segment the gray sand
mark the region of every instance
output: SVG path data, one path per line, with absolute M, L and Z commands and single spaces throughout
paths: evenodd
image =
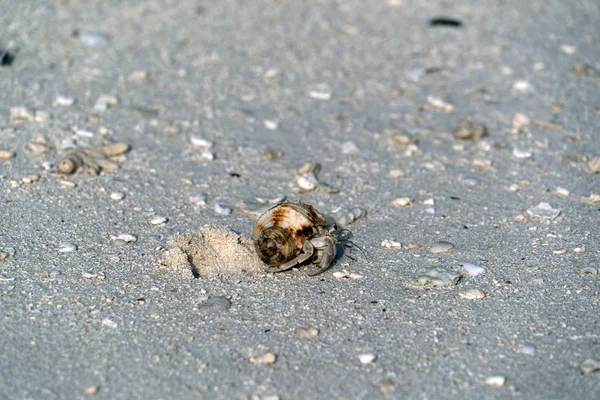
M 8 151 L 0 162 L 0 396 L 4 399 L 507 399 L 597 399 L 600 392 L 599 205 L 589 195 L 600 194 L 600 175 L 591 172 L 589 162 L 600 155 L 600 4 L 597 0 L 467 1 L 152 1 L 1 0 L 0 11 L 0 150 Z M 249 238 L 256 218 L 238 206 L 257 197 L 271 199 L 283 195 L 309 203 L 325 214 L 360 206 L 369 213 L 348 226 L 365 255 L 352 248 L 322 275 L 311 277 L 302 269 L 274 275 L 242 265 L 195 278 L 189 271 L 161 267 L 160 261 L 174 235 L 196 233 L 207 223 Z M 132 150 L 109 160 L 101 174 L 58 175 L 55 167 L 70 146 L 91 147 L 126 142 Z M 327 189 L 299 193 L 297 169 L 310 160 L 322 164 L 318 177 Z M 417 285 L 420 272 L 440 266 L 462 274 L 456 282 L 428 277 L 441 285 Z M 453 131 L 461 119 L 473 122 L 475 137 L 455 138 Z M 459 19 L 463 26 L 429 25 L 436 16 Z M 450 251 L 430 252 L 430 247 L 441 240 L 455 245 Z M 381 247 L 384 239 L 401 243 L 402 247 Z M 401 196 L 410 200 L 401 208 L 392 203 Z M 206 206 L 196 199 L 206 193 Z M 486 272 L 469 276 L 479 266 Z

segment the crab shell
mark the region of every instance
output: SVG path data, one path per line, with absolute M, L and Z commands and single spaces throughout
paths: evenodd
M 299 202 L 283 202 L 273 207 L 260 216 L 253 229 L 253 240 L 255 248 L 262 261 L 270 266 L 275 267 L 287 262 L 298 256 L 306 240 L 319 233 L 319 227 L 326 227 L 326 221 L 322 214 L 311 206 L 297 201 Z

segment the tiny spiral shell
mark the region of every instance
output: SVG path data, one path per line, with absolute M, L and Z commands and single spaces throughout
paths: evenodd
M 273 207 L 260 216 L 253 229 L 253 240 L 255 248 L 262 261 L 270 266 L 276 267 L 298 256 L 306 240 L 319 233 L 319 227 L 326 227 L 326 221 L 322 214 L 311 206 L 297 201 L 299 202 L 283 202 Z

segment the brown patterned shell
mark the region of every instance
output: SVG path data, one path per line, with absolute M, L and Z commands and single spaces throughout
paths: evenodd
M 273 207 L 260 216 L 253 229 L 253 240 L 255 248 L 262 261 L 270 266 L 276 267 L 298 256 L 306 240 L 319 232 L 319 228 L 326 225 L 325 219 L 322 214 L 311 206 L 297 201 L 299 202 L 283 202 Z

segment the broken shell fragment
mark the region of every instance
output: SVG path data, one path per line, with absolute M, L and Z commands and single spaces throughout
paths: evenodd
M 100 148 L 102 153 L 107 157 L 113 157 L 124 154 L 125 153 L 129 150 L 129 146 L 127 143 L 119 142 L 103 146 Z
M 75 153 L 70 153 L 58 163 L 57 169 L 60 173 L 67 174 L 73 174 L 84 165 L 82 157 Z

